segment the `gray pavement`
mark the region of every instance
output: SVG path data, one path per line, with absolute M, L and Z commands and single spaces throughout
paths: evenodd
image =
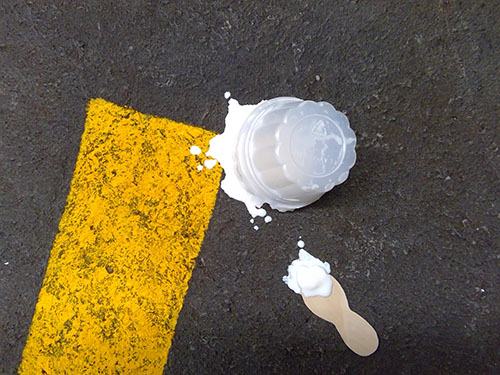
M 331 102 L 347 114 L 358 137 L 358 161 L 348 180 L 313 205 L 293 213 L 275 214 L 273 222 L 254 232 L 244 206 L 220 192 L 178 323 L 165 374 L 416 374 L 500 374 L 500 201 L 499 148 L 500 82 L 500 5 L 498 1 L 337 1 L 271 1 L 259 6 L 256 2 L 208 1 L 88 1 L 2 1 L 0 12 L 0 374 L 16 373 L 54 236 L 67 196 L 85 118 L 85 106 L 90 98 L 100 97 L 138 110 L 222 132 L 226 110 L 223 94 L 227 89 L 244 104 L 284 95 Z M 367 318 L 380 334 L 380 349 L 365 359 L 350 352 L 329 324 L 311 315 L 299 298 L 280 281 L 289 262 L 297 256 L 296 242 L 300 234 L 313 254 L 332 263 L 332 272 L 345 288 L 352 308 Z

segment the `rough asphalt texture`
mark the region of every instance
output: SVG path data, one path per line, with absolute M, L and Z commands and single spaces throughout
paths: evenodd
M 293 213 L 273 214 L 273 222 L 254 232 L 244 206 L 220 193 L 176 330 L 165 374 L 416 374 L 496 374 L 500 372 L 500 175 L 499 131 L 500 99 L 500 6 L 498 1 L 337 1 L 271 1 L 261 6 L 257 2 L 209 1 L 1 1 L 0 6 L 0 374 L 16 373 L 54 237 L 65 202 L 83 128 L 86 102 L 97 96 L 138 110 L 223 132 L 226 105 L 223 94 L 227 89 L 244 104 L 284 95 L 332 102 L 339 109 L 346 112 L 358 136 L 358 161 L 348 180 L 313 205 Z M 360 358 L 347 349 L 331 325 L 310 314 L 300 299 L 280 281 L 290 261 L 297 256 L 296 241 L 301 234 L 309 251 L 332 264 L 332 272 L 344 287 L 352 307 L 373 324 L 380 336 L 380 349 L 368 358 Z

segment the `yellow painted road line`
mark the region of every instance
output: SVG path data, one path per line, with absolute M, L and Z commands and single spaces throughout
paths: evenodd
M 200 161 L 188 151 L 191 145 L 199 145 L 205 152 L 213 133 L 169 120 L 141 114 L 133 110 L 117 106 L 102 99 L 95 99 L 89 103 L 85 128 L 66 206 L 52 250 L 19 370 L 20 374 L 161 374 L 170 348 L 177 319 L 189 281 L 214 205 L 221 172 L 220 168 L 197 170 Z

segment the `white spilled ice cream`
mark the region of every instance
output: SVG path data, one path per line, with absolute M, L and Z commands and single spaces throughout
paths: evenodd
M 190 151 L 192 155 L 199 155 L 203 152 L 202 151 L 199 146 L 194 145 L 190 147 Z
M 306 297 L 320 296 L 325 297 L 330 295 L 332 288 L 332 281 L 329 275 L 331 271 L 330 266 L 328 262 L 323 262 L 317 258 L 316 258 L 303 249 L 299 250 L 299 258 L 293 261 L 288 268 L 288 276 L 284 276 L 283 280 L 295 293 L 302 294 Z
M 241 181 L 238 170 L 238 165 L 234 154 L 237 147 L 239 133 L 246 119 L 257 105 L 240 105 L 236 99 L 229 99 L 228 112 L 226 119 L 226 125 L 224 133 L 216 136 L 210 140 L 210 148 L 206 155 L 215 159 L 220 163 L 225 173 L 225 177 L 221 184 L 221 188 L 232 198 L 240 201 L 244 203 L 252 217 L 266 217 L 266 210 L 260 207 L 265 203 L 263 199 L 249 192 L 244 186 Z

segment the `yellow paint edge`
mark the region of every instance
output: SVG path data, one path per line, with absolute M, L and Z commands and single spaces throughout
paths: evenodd
M 148 115 L 99 99 L 89 101 L 85 128 L 66 206 L 52 250 L 19 370 L 19 374 L 162 374 L 190 277 L 214 206 L 221 173 L 221 168 L 196 170 L 201 160 L 189 152 L 190 145 L 199 145 L 205 152 L 214 133 L 195 127 Z

